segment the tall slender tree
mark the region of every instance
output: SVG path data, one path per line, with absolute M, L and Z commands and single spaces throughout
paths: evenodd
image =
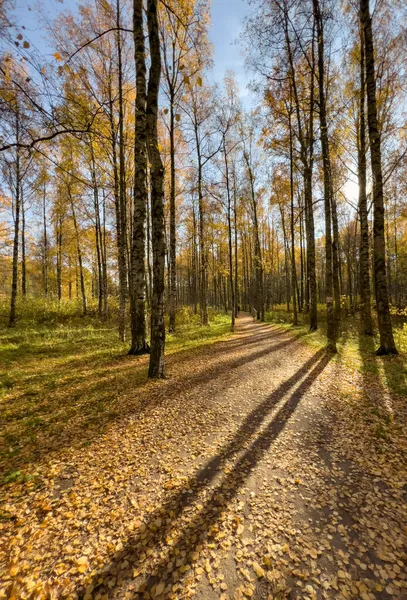
M 322 152 L 324 191 L 325 223 L 325 256 L 326 260 L 325 269 L 325 289 L 327 313 L 327 331 L 328 349 L 333 352 L 336 352 L 337 325 L 334 307 L 334 275 L 333 252 L 332 227 L 332 210 L 333 188 L 329 141 L 328 130 L 326 100 L 325 83 L 325 56 L 324 33 L 324 24 L 321 12 L 319 0 L 313 0 L 314 17 L 316 26 L 318 54 L 318 80 L 319 102 L 320 133 Z
M 358 135 L 358 176 L 359 196 L 358 203 L 360 223 L 359 269 L 360 277 L 360 295 L 362 308 L 361 313 L 361 327 L 365 335 L 372 335 L 373 329 L 371 306 L 370 277 L 369 236 L 368 214 L 366 184 L 367 175 L 366 146 L 366 117 L 365 113 L 366 97 L 365 74 L 365 52 L 363 34 L 363 29 L 359 26 L 360 34 L 360 60 L 359 69 L 360 85 L 359 104 Z
M 121 0 L 116 0 L 116 34 L 118 63 L 117 67 L 118 73 L 119 128 L 119 201 L 118 210 L 119 224 L 117 232 L 118 237 L 119 269 L 119 337 L 123 342 L 125 338 L 125 323 L 126 305 L 128 289 L 127 244 L 127 215 L 125 161 L 125 150 L 124 115 L 123 82 L 123 71 L 122 48 Z
M 146 256 L 146 222 L 148 197 L 147 182 L 147 125 L 146 104 L 147 100 L 145 51 L 143 20 L 143 0 L 134 0 L 133 9 L 133 24 L 135 55 L 136 73 L 135 131 L 134 150 L 134 197 L 131 266 L 131 288 L 130 301 L 131 329 L 132 339 L 129 354 L 142 354 L 150 352 L 146 337 L 146 302 L 145 298 L 146 278 L 145 268 Z
M 373 212 L 374 216 L 373 237 L 374 282 L 380 339 L 380 345 L 376 353 L 378 355 L 397 354 L 397 350 L 395 345 L 390 314 L 386 274 L 386 262 L 384 216 L 383 174 L 382 169 L 381 137 L 379 131 L 376 86 L 374 42 L 372 28 L 372 21 L 369 4 L 369 0 L 360 0 L 360 19 L 363 32 L 365 55 L 366 83 L 368 126 L 370 145 L 371 166 L 373 181 Z
M 165 378 L 165 362 L 164 358 L 165 338 L 164 306 L 165 294 L 165 247 L 164 202 L 164 169 L 159 149 L 157 123 L 158 113 L 158 101 L 161 70 L 161 60 L 157 8 L 157 0 L 147 0 L 147 17 L 151 64 L 150 62 L 146 111 L 147 121 L 147 140 L 150 162 L 151 198 L 152 246 L 153 258 L 153 286 L 151 304 L 151 348 L 149 368 L 149 378 Z

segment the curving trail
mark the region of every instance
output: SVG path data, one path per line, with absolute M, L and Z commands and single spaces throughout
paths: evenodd
M 42 458 L 37 467 L 43 484 L 27 493 L 20 487 L 8 501 L 16 508 L 14 521 L 0 524 L 4 545 L 0 556 L 4 569 L 0 576 L 0 598 L 197 598 L 201 600 L 252 598 L 399 600 L 407 598 L 406 569 L 406 466 L 399 440 L 379 445 L 366 418 L 366 406 L 381 401 L 384 392 L 340 364 L 340 360 L 307 345 L 279 327 L 256 323 L 244 314 L 240 317 L 236 334 L 224 342 L 168 358 L 168 380 L 135 388 L 127 409 L 86 447 L 64 446 Z M 398 407 L 403 401 L 386 393 L 386 400 Z

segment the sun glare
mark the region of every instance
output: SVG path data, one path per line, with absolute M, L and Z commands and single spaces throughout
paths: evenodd
M 358 199 L 359 191 L 359 186 L 356 181 L 348 180 L 344 185 L 342 188 L 342 191 L 345 196 L 349 201 L 353 201 Z

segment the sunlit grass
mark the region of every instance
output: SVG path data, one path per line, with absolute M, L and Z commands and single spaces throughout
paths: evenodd
M 375 356 L 375 351 L 379 346 L 379 340 L 377 330 L 373 336 L 361 335 L 360 330 L 359 315 L 353 316 L 343 316 L 341 326 L 341 334 L 337 343 L 338 354 L 332 359 L 346 366 L 351 370 L 355 369 L 361 373 L 376 378 L 385 387 L 399 394 L 407 396 L 407 370 L 404 356 L 407 352 L 407 324 L 401 319 L 395 320 L 394 327 L 394 334 L 396 345 L 401 355 L 397 356 L 383 357 L 379 358 Z M 300 314 L 298 326 L 292 326 L 292 315 L 286 312 L 285 307 L 279 307 L 275 310 L 267 313 L 266 320 L 288 330 L 308 344 L 316 348 L 323 348 L 326 344 L 326 313 L 320 306 L 318 312 L 318 331 L 309 333 L 307 318 Z
M 6 320 L 3 314 L 0 338 L 0 469 L 4 474 L 3 483 L 23 482 L 32 473 L 33 466 L 26 473 L 24 466 L 65 446 L 87 444 L 111 422 L 130 412 L 139 410 L 140 394 L 147 384 L 148 357 L 128 357 L 129 342 L 119 342 L 114 315 L 106 322 L 90 316 L 84 318 L 69 306 L 64 306 L 60 315 L 51 309 L 51 322 L 47 321 L 43 313 L 36 316 L 35 311 L 41 307 L 37 304 L 34 309 L 19 305 L 20 318 L 15 328 L 9 330 L 4 324 Z M 177 333 L 167 335 L 166 346 L 167 355 L 175 355 L 187 351 L 194 351 L 227 338 L 230 334 L 230 316 L 210 311 L 210 326 L 200 327 L 199 317 L 188 310 L 181 310 L 177 320 Z M 42 312 L 48 307 L 42 305 Z

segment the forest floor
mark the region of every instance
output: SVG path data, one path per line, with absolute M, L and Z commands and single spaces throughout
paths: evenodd
M 189 350 L 173 352 L 167 359 L 168 380 L 145 382 L 146 359 L 107 354 L 76 356 L 74 348 L 48 349 L 46 367 L 38 374 L 40 355 L 18 358 L 28 373 L 22 388 L 6 390 L 5 449 L 0 458 L 6 473 L 0 492 L 0 563 L 0 598 L 165 599 L 195 598 L 199 600 L 240 599 L 407 599 L 406 547 L 407 537 L 406 398 L 385 382 L 395 369 L 405 378 L 403 357 L 377 359 L 362 353 L 352 362 L 328 354 L 281 327 L 256 323 L 243 314 L 238 320 L 237 334 Z M 24 423 L 24 438 L 17 434 Z

